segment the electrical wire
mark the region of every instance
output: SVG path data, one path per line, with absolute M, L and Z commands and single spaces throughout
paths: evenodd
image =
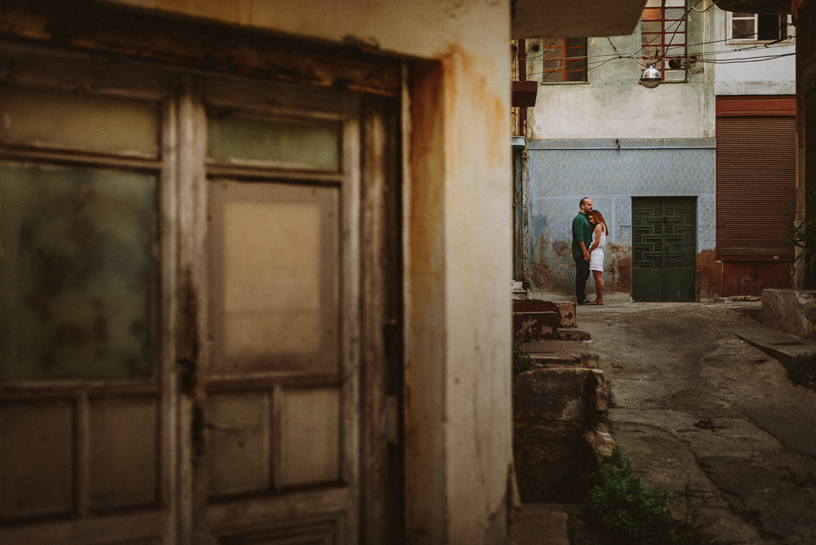
M 682 55 L 668 55 L 668 51 L 677 35 L 676 29 L 683 23 L 687 23 L 688 14 L 693 10 L 700 13 L 705 13 L 716 5 L 716 0 L 708 7 L 702 10 L 695 8 L 704 0 L 699 0 L 685 11 L 682 17 L 674 22 L 672 26 L 665 30 L 661 34 L 672 34 L 672 37 L 662 50 L 660 55 L 648 56 L 641 55 L 645 47 L 659 47 L 646 44 L 632 54 L 622 55 L 610 38 L 606 37 L 615 54 L 593 55 L 593 61 L 589 61 L 589 56 L 563 58 L 557 59 L 564 61 L 584 60 L 586 64 L 586 71 L 594 70 L 614 60 L 632 60 L 643 66 L 643 62 L 639 61 L 638 57 L 645 59 L 657 58 L 656 63 L 668 59 L 688 59 L 688 50 L 695 47 L 726 42 L 730 39 L 715 40 L 693 44 L 685 44 L 686 53 Z M 788 53 L 776 55 L 764 55 L 752 57 L 742 57 L 733 59 L 713 58 L 706 57 L 720 57 L 725 54 L 740 53 L 760 49 L 772 49 L 778 47 L 788 47 L 791 43 L 781 43 L 794 38 L 790 36 L 767 43 L 733 49 L 727 49 L 715 51 L 703 51 L 692 53 L 696 62 L 711 64 L 722 64 L 760 62 L 794 55 L 796 53 Z M 532 61 L 544 57 L 553 46 L 562 39 L 554 39 L 540 55 L 526 57 Z M 562 72 L 566 70 L 551 70 L 531 73 L 527 76 L 534 76 Z M 785 21 L 784 26 L 793 26 Z M 514 65 L 518 59 L 514 58 Z M 688 35 L 684 30 L 683 34 Z

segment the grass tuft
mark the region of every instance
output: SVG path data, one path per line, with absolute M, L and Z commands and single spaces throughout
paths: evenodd
M 799 384 L 804 384 L 816 381 L 816 353 L 812 352 L 806 352 L 798 355 L 792 358 L 788 367 L 788 373 L 794 383 Z
M 522 342 L 516 340 L 512 345 L 512 377 L 531 369 L 531 359 L 529 354 L 523 348 Z
M 594 536 L 594 542 L 582 542 L 586 545 L 659 545 L 716 545 L 707 537 L 691 522 L 674 519 L 668 507 L 668 494 L 659 488 L 649 489 L 644 486 L 638 475 L 633 472 L 630 462 L 617 447 L 612 455 L 603 458 L 600 469 L 589 476 L 589 490 L 581 511 L 581 520 Z

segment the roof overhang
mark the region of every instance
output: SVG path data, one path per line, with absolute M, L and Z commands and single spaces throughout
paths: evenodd
M 531 38 L 555 38 L 621 36 L 632 34 L 640 18 L 646 0 L 582 0 L 560 1 L 530 0 L 510 0 L 513 10 L 512 39 Z
M 716 2 L 717 7 L 725 11 L 749 13 L 768 13 L 791 14 L 791 0 L 720 0 Z

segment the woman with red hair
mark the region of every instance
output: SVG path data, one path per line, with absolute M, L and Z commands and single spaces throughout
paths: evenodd
M 593 236 L 591 245 L 589 249 L 590 257 L 589 268 L 593 275 L 596 289 L 596 299 L 592 304 L 599 305 L 603 305 L 603 299 L 604 283 L 602 275 L 604 256 L 604 249 L 606 242 L 606 236 L 608 233 L 608 228 L 602 214 L 597 210 L 593 210 L 588 214 L 588 218 L 593 228 Z

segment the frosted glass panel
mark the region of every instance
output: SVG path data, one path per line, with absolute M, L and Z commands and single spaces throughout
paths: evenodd
M 284 392 L 282 407 L 282 462 L 281 482 L 283 486 L 299 485 L 339 480 L 340 415 L 340 392 L 334 389 L 317 389 L 313 390 L 290 390 Z
M 334 188 L 301 187 L 277 184 L 242 184 L 234 182 L 218 182 L 210 186 L 211 273 L 213 282 L 211 321 L 214 341 L 213 371 L 218 374 L 276 370 L 323 372 L 337 370 L 339 328 L 338 309 L 339 244 L 338 239 L 338 190 Z
M 35 145 L 95 152 L 124 154 L 157 158 L 159 151 L 159 118 L 157 105 L 151 102 L 38 89 L 4 86 L 0 86 L 0 141 L 15 144 Z
M 0 405 L 0 517 L 71 512 L 73 505 L 73 405 L 66 401 L 52 401 Z
M 92 169 L 35 167 L 0 163 L 0 354 L 0 380 L 83 378 L 88 379 L 123 379 L 149 377 L 151 373 L 149 308 L 155 282 L 156 266 L 152 251 L 156 197 L 156 179 L 153 175 Z
M 222 495 L 270 489 L 270 405 L 268 392 L 218 395 L 211 397 L 207 412 L 206 421 L 207 458 L 209 470 L 210 495 Z
M 295 168 L 338 171 L 340 166 L 340 124 L 336 122 L 299 122 L 284 120 L 270 120 L 254 118 L 247 116 L 230 115 L 223 117 L 210 117 L 209 122 L 209 157 L 217 162 L 256 164 L 263 164 Z
M 94 508 L 108 508 L 153 503 L 157 501 L 157 465 L 158 455 L 157 418 L 157 399 L 144 398 L 126 399 L 92 401 L 90 408 L 90 483 L 91 503 Z

